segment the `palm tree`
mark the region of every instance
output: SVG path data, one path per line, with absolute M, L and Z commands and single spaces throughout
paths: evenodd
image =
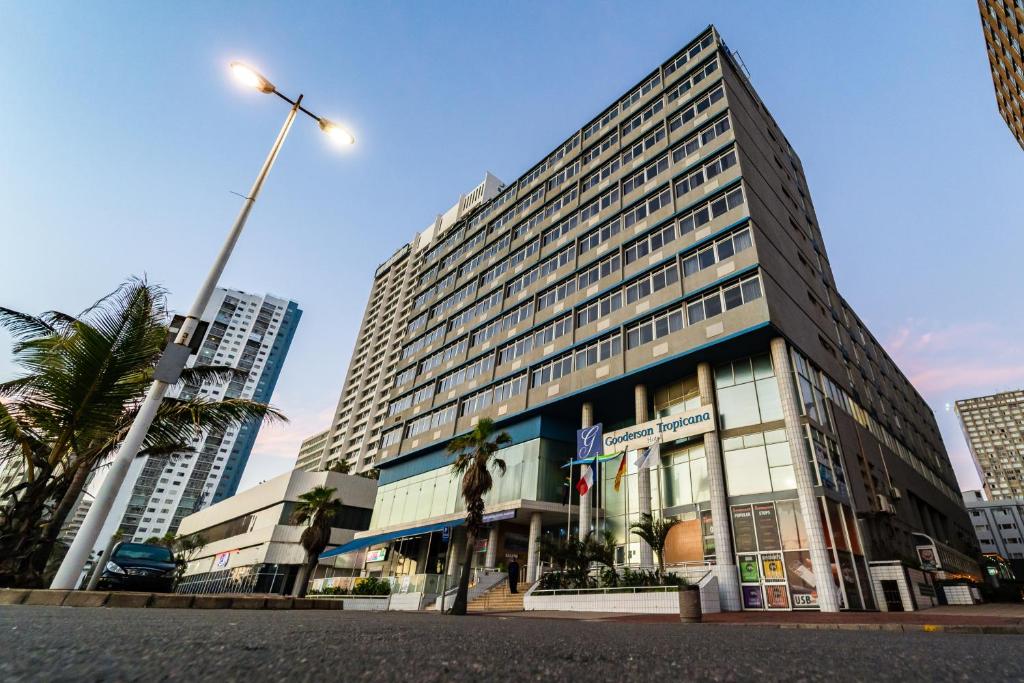
M 344 474 L 349 474 L 352 466 L 350 462 L 342 459 L 336 459 L 325 471 Z
M 511 443 L 511 437 L 505 432 L 496 432 L 493 419 L 481 418 L 471 432 L 452 439 L 447 446 L 447 452 L 455 457 L 452 466 L 453 476 L 462 476 L 461 493 L 466 505 L 466 518 L 467 538 L 458 590 L 450 614 L 466 615 L 471 566 L 475 543 L 483 527 L 484 496 L 492 489 L 493 481 L 489 466 L 494 465 L 503 475 L 506 470 L 506 463 L 495 455 L 498 450 Z
M 300 542 L 306 553 L 306 560 L 299 570 L 293 591 L 295 597 L 305 597 L 307 590 L 307 584 L 318 561 L 319 556 L 329 543 L 331 531 L 335 518 L 342 508 L 342 502 L 335 497 L 336 489 L 324 486 L 318 486 L 300 496 L 292 517 L 294 524 L 308 524 L 301 534 Z
M 655 519 L 650 514 L 641 513 L 639 521 L 630 525 L 631 532 L 645 541 L 658 556 L 659 576 L 662 580 L 665 575 L 664 556 L 664 550 L 668 534 L 675 525 L 679 523 L 679 520 L 663 518 Z
M 72 510 L 91 472 L 114 454 L 127 433 L 152 380 L 154 369 L 168 340 L 165 290 L 134 277 L 77 316 L 51 311 L 35 316 L 0 307 L 0 324 L 13 338 L 13 361 L 25 371 L 19 378 L 0 383 L 0 468 L 15 467 L 21 474 L 17 484 L 0 494 L 0 585 L 37 586 L 44 584 L 44 573 L 61 527 Z M 266 419 L 284 419 L 280 413 L 264 404 L 237 398 L 214 401 L 195 397 L 202 383 L 222 383 L 241 373 L 228 367 L 197 366 L 183 370 L 178 384 L 186 389 L 181 397 L 164 399 L 139 455 L 189 458 L 190 444 L 204 433 L 222 431 Z

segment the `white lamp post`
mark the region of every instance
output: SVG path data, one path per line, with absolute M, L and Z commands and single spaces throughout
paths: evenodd
M 117 452 L 98 494 L 51 584 L 51 589 L 74 589 L 132 463 L 139 452 L 159 406 L 170 386 L 176 383 L 189 355 L 189 346 L 202 314 L 208 303 L 248 218 L 254 203 L 299 111 L 315 119 L 323 131 L 340 144 L 351 145 L 355 141 L 353 136 L 337 124 L 318 116 L 301 106 L 303 95 L 293 100 L 279 92 L 273 84 L 255 70 L 239 62 L 233 62 L 229 67 L 239 81 L 264 93 L 277 95 L 291 106 L 284 123 L 232 227 L 173 342 L 163 353 L 154 375 L 154 380 L 124 441 Z

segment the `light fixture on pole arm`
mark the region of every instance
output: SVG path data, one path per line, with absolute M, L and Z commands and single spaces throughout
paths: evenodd
M 189 345 L 197 331 L 199 321 L 216 287 L 242 231 L 257 197 L 299 111 L 316 120 L 321 129 L 333 139 L 346 145 L 354 144 L 354 137 L 339 126 L 311 112 L 300 104 L 304 98 L 301 94 L 294 100 L 280 93 L 271 82 L 254 69 L 238 61 L 230 63 L 230 70 L 240 82 L 263 93 L 276 95 L 291 105 L 283 125 L 249 192 L 229 233 L 172 343 L 165 350 L 154 372 L 154 380 L 128 432 L 111 462 L 100 489 L 50 586 L 54 589 L 74 589 L 125 480 L 130 466 L 142 447 L 158 409 L 169 387 L 176 384 L 190 354 Z

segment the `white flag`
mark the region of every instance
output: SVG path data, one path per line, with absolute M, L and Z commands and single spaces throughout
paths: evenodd
M 652 455 L 660 457 L 660 444 L 655 443 L 649 447 L 638 452 L 637 458 L 635 462 L 635 467 L 638 469 L 649 468 L 650 459 Z

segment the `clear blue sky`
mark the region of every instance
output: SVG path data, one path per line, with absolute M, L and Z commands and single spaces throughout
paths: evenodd
M 231 3 L 0 2 L 0 93 L 0 304 L 32 312 L 81 309 L 129 275 L 142 273 L 170 288 L 174 307 L 186 307 L 239 205 L 237 193 L 246 191 L 285 112 L 278 100 L 236 88 L 225 67 L 232 58 L 250 61 L 287 93 L 305 92 L 310 109 L 351 125 L 360 143 L 342 154 L 330 147 L 309 120 L 294 129 L 224 279 L 225 286 L 294 298 L 305 312 L 273 401 L 292 417 L 292 425 L 263 430 L 243 482 L 243 488 L 291 467 L 301 438 L 327 425 L 338 396 L 374 267 L 490 171 L 509 182 L 711 22 L 745 61 L 759 92 L 802 158 L 840 289 L 917 384 L 937 413 L 964 488 L 977 484 L 957 423 L 944 406 L 957 398 L 1024 385 L 1021 255 L 1024 251 L 1024 155 L 997 114 L 977 9 L 973 2 L 743 3 L 680 2 L 564 3 L 375 2 Z M 0 377 L 10 377 L 9 340 L 0 336 Z

